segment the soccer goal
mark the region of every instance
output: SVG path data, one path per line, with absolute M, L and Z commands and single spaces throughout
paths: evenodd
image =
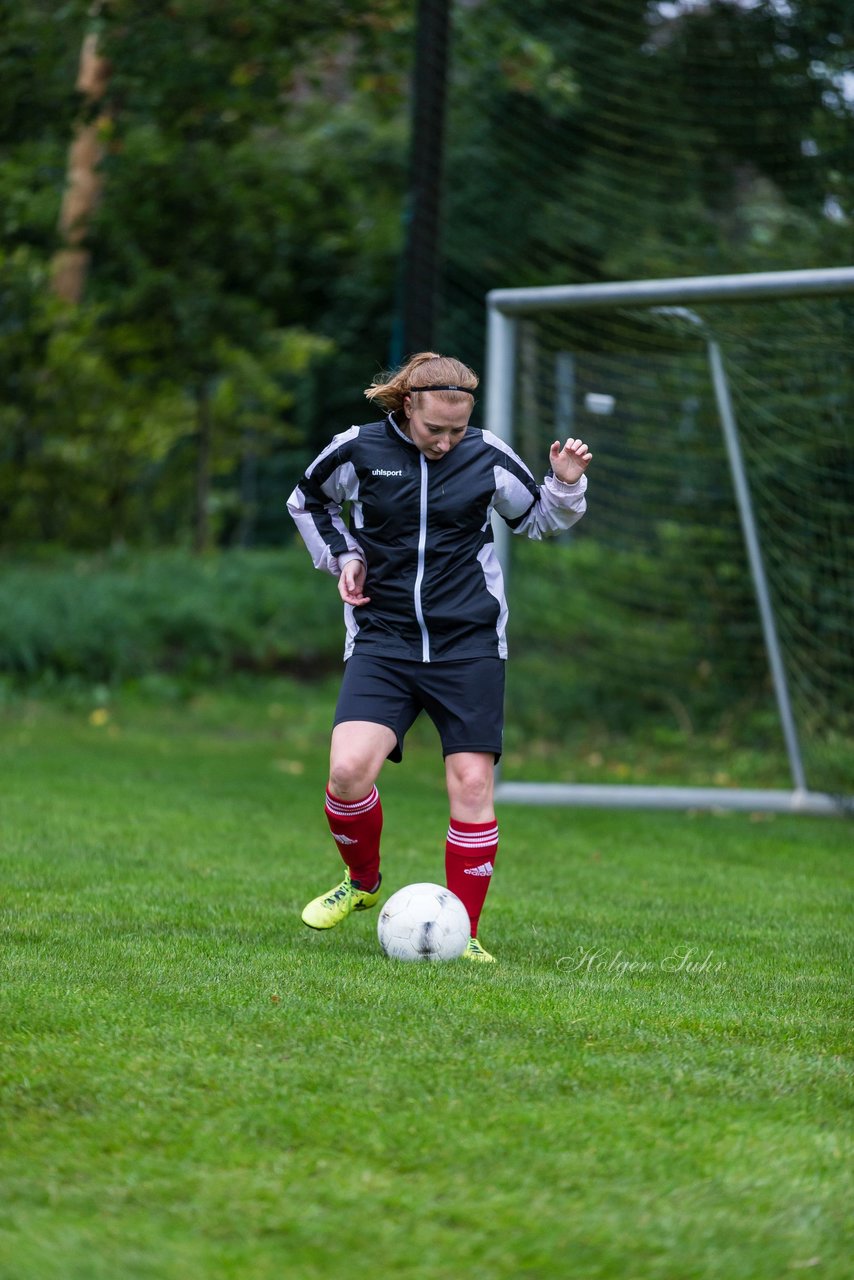
M 612 283 L 493 290 L 488 296 L 486 426 L 534 462 L 557 436 L 583 436 L 594 450 L 588 514 L 557 548 L 524 547 L 497 521 L 495 533 L 505 572 L 538 581 L 541 623 L 510 663 L 528 665 L 527 704 L 521 709 L 508 700 L 508 721 L 524 713 L 529 737 L 559 740 L 560 724 L 656 725 L 678 740 L 733 740 L 748 756 L 754 741 L 761 776 L 762 744 L 777 734 L 791 785 L 728 785 L 725 750 L 708 786 L 650 780 L 648 785 L 532 779 L 529 760 L 519 780 L 503 765 L 496 796 L 503 802 L 665 808 L 714 808 L 825 814 L 854 813 L 854 534 L 850 512 L 854 484 L 854 267 Z M 542 704 L 528 705 L 538 683 L 545 691 Z M 561 619 L 559 635 L 548 623 L 553 614 Z

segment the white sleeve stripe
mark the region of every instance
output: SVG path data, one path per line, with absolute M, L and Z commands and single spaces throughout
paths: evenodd
M 506 455 L 513 459 L 516 464 L 521 468 L 524 473 L 534 480 L 533 474 L 524 462 L 508 443 L 490 431 L 484 430 L 483 435 L 484 441 L 496 448 Z
M 493 468 L 496 495 L 495 505 L 504 519 L 518 519 L 524 517 L 536 503 L 536 497 L 516 472 L 505 467 L 497 463 Z
M 359 481 L 354 465 L 350 460 L 337 466 L 320 487 L 321 491 L 336 505 L 347 500 L 358 499 L 359 491 Z
M 358 436 L 360 430 L 359 426 L 353 426 L 347 431 L 336 435 L 323 451 L 317 456 L 307 469 L 305 473 L 305 477 L 310 477 L 319 464 L 342 445 Z

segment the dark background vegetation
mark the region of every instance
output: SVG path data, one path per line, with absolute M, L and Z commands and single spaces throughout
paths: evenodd
M 152 670 L 195 672 L 328 670 L 340 647 L 334 593 L 299 560 L 283 502 L 304 464 L 332 433 L 368 416 L 361 389 L 400 352 L 404 254 L 419 141 L 411 129 L 417 7 L 397 0 L 319 0 L 304 7 L 271 0 L 114 0 L 101 4 L 0 1 L 0 592 L 3 604 L 0 667 L 12 681 L 69 678 L 118 682 Z M 654 4 L 644 1 L 460 0 L 451 7 L 436 344 L 483 368 L 485 292 L 499 286 L 842 265 L 853 260 L 852 72 L 854 10 L 848 1 Z M 686 625 L 668 630 L 676 661 L 695 673 L 694 700 L 672 713 L 681 725 L 699 725 L 713 703 L 701 673 L 710 664 L 739 705 L 768 680 L 748 588 L 735 591 L 708 626 L 695 602 L 709 591 L 699 578 L 684 587 Z M 76 129 L 97 115 L 102 151 L 103 194 L 85 237 L 89 257 L 85 293 L 76 306 L 58 300 L 50 286 L 69 145 Z M 588 545 L 576 566 L 557 570 L 584 585 L 574 604 L 563 595 L 542 601 L 527 573 L 518 584 L 517 646 L 534 658 L 588 620 L 588 646 L 632 621 L 596 595 L 596 581 L 613 554 Z M 604 676 L 575 708 L 626 723 L 627 694 L 645 682 L 642 657 L 607 689 Z M 74 89 L 81 44 L 93 29 L 110 64 L 106 94 L 95 106 Z M 643 561 L 644 589 L 663 598 L 685 547 L 657 545 Z M 744 574 L 736 524 L 715 549 L 719 571 Z M 672 704 L 664 668 L 639 714 Z M 747 632 L 747 660 L 727 661 L 733 628 Z M 850 392 L 851 364 L 838 377 Z

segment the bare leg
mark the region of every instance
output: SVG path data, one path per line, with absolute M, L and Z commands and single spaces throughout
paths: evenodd
M 482 823 L 494 819 L 494 758 L 492 753 L 460 752 L 446 756 L 446 779 L 452 817 L 466 823 Z
M 396 744 L 396 736 L 388 727 L 371 722 L 347 721 L 336 725 L 332 734 L 330 758 L 329 791 L 342 801 L 355 801 L 367 795 L 373 787 L 387 757 Z

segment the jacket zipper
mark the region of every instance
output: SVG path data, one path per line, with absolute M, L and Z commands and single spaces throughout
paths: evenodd
M 423 613 L 421 591 L 425 569 L 427 529 L 427 512 L 428 466 L 425 458 L 422 454 L 420 458 L 421 478 L 420 489 L 419 534 L 417 565 L 417 571 L 414 589 L 414 607 L 422 638 L 422 662 L 430 662 L 430 651 L 429 636 Z

